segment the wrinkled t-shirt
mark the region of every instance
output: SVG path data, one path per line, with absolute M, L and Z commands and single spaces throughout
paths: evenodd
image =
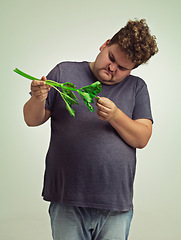
M 46 102 L 46 108 L 51 111 L 51 135 L 49 147 L 46 157 L 46 166 L 45 170 L 43 191 L 42 193 L 44 200 L 54 202 L 60 202 L 60 204 L 83 207 L 88 207 L 121 211 L 129 211 L 133 206 L 133 187 L 136 165 L 136 149 L 127 144 L 118 134 L 114 128 L 107 121 L 103 121 L 98 118 L 96 114 L 96 103 L 93 104 L 94 112 L 91 113 L 81 98 L 77 95 L 79 105 L 73 105 L 72 107 L 75 111 L 75 118 L 70 115 L 66 108 L 66 105 L 58 92 L 53 88 L 50 89 Z M 102 90 L 99 96 L 108 98 L 114 102 L 127 116 L 134 120 L 144 118 L 152 120 L 148 90 L 144 81 L 138 77 L 130 75 L 116 85 L 106 85 L 102 84 Z M 97 81 L 90 68 L 89 63 L 85 62 L 63 62 L 59 64 L 48 74 L 47 79 L 56 81 L 61 83 L 68 82 L 75 84 L 76 88 L 80 88 L 84 86 L 89 85 Z

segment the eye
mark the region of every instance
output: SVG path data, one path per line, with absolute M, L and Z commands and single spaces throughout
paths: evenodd
M 128 70 L 124 68 L 125 67 L 119 66 L 118 65 L 119 70 L 124 71 Z
M 114 56 L 110 53 L 109 54 L 109 58 L 111 62 L 115 62 Z
M 115 61 L 114 55 L 111 53 L 109 53 L 109 56 L 108 54 L 110 61 L 114 63 Z M 129 70 L 127 68 L 117 65 L 119 70 L 122 71 L 124 71 Z

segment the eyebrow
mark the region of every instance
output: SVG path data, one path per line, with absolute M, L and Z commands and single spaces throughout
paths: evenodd
M 109 52 L 109 57 L 111 57 L 110 61 L 112 59 L 114 62 L 115 60 L 115 58 L 112 52 Z M 122 68 L 124 70 L 131 70 L 127 68 L 122 66 L 118 65 L 118 68 Z

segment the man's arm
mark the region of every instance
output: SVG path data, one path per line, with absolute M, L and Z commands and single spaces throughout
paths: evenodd
M 42 124 L 48 120 L 51 114 L 51 112 L 47 109 L 45 107 L 45 103 L 50 87 L 47 85 L 45 83 L 46 78 L 44 77 L 42 77 L 41 81 L 33 81 L 31 85 L 31 91 L 32 95 L 30 99 L 24 106 L 23 111 L 24 115 L 24 119 L 27 125 L 30 126 L 38 126 Z
M 108 121 L 117 132 L 124 141 L 131 146 L 137 148 L 144 148 L 147 144 L 151 136 L 152 130 L 152 124 L 151 120 L 147 119 L 143 119 L 133 120 L 130 118 L 119 109 L 111 100 L 107 98 L 101 97 L 97 102 L 97 112 L 98 116 L 101 120 Z

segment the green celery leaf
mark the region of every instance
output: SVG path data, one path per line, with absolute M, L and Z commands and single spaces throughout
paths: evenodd
M 63 93 L 61 93 L 61 95 L 66 104 L 66 107 L 69 112 L 71 116 L 75 117 L 75 112 L 71 107 L 71 105 L 79 105 L 79 103 L 75 101 L 75 100 L 71 98 L 67 95 Z
M 83 87 L 78 90 L 79 95 L 80 95 L 84 102 L 91 112 L 93 112 L 94 108 L 92 107 L 90 103 L 93 103 L 93 98 L 95 97 L 97 99 L 99 98 L 95 95 L 101 91 L 102 87 L 101 83 L 98 81 L 94 83 L 90 85 Z
M 77 99 L 76 95 L 71 91 L 77 91 L 77 90 L 74 84 L 73 84 L 69 82 L 66 83 L 64 83 L 61 85 L 62 91 L 62 92 L 66 94 L 70 97 L 74 99 Z
M 96 95 L 101 91 L 102 87 L 101 83 L 98 81 L 96 81 L 96 82 L 92 84 L 81 88 L 82 90 L 93 95 Z
M 66 107 L 69 112 L 71 116 L 75 117 L 75 112 L 66 101 Z
M 86 92 L 83 92 L 83 91 L 78 91 L 79 94 L 83 100 L 90 103 L 93 103 L 93 97 L 91 96 L 92 95 Z M 93 96 L 94 96 L 94 95 Z
M 64 102 L 65 101 L 70 105 L 79 105 L 79 103 L 68 95 L 64 93 L 63 93 L 60 95 L 64 98 Z
M 93 99 L 91 95 L 89 93 L 83 92 L 80 90 L 78 92 L 81 97 L 88 108 L 92 113 L 94 109 L 93 107 L 92 107 L 90 103 L 93 103 Z
M 88 102 L 83 99 L 84 102 L 90 111 L 93 112 L 94 110 L 94 109 L 89 102 Z
M 70 88 L 76 89 L 76 87 L 73 83 L 68 82 L 61 84 Z

